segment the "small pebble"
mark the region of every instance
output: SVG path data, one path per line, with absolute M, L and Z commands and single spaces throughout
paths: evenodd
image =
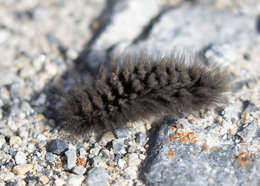
M 4 145 L 3 151 L 8 154 L 12 156 L 15 156 L 16 152 L 16 149 L 7 145 Z
M 28 133 L 28 128 L 24 127 L 20 127 L 18 130 L 20 131 L 18 132 L 20 137 L 22 137 L 24 139 L 28 138 L 29 132 Z
M 219 116 L 217 116 L 215 120 L 218 124 L 222 125 L 224 120 L 223 121 L 223 117 Z
M 4 78 L 0 78 L 0 87 L 2 87 L 2 86 L 10 84 L 15 81 L 16 77 L 17 78 L 14 72 L 13 72 L 8 68 L 2 67 L 1 65 L 0 70 L 1 77 L 5 77 Z
M 101 147 L 97 145 L 95 145 L 95 147 L 90 150 L 90 154 L 93 155 L 89 157 L 97 156 L 101 149 Z
M 136 136 L 135 140 L 137 143 L 144 144 L 146 143 L 147 137 L 145 133 L 139 132 Z
M 56 157 L 58 157 L 54 154 L 47 152 L 45 156 L 45 159 L 50 162 L 55 162 L 56 161 Z
M 139 154 L 139 158 L 142 160 L 145 160 L 146 156 L 143 154 Z
M 80 148 L 79 151 L 80 157 L 83 158 L 87 155 L 85 154 L 87 154 L 85 149 L 84 148 Z
M 137 178 L 137 174 L 138 170 L 137 172 L 137 167 L 130 167 L 126 168 L 124 172 L 133 179 L 136 178 Z
M 54 181 L 55 186 L 62 186 L 66 184 L 66 183 L 63 179 L 59 178 Z
M 20 151 L 16 153 L 15 157 L 15 161 L 17 165 L 26 164 L 27 163 L 26 160 L 26 154 Z
M 46 176 L 49 176 L 50 174 L 50 170 L 47 168 L 43 168 L 41 171 L 42 174 Z
M 86 168 L 85 168 L 82 166 L 75 166 L 72 171 L 74 173 L 78 175 L 82 175 L 86 172 Z
M 243 112 L 255 112 L 259 110 L 259 109 L 255 104 L 248 100 L 247 100 L 243 102 Z
M 108 184 L 107 170 L 104 168 L 93 168 L 89 171 L 88 172 L 86 182 L 88 186 L 107 186 Z
M 113 150 L 115 154 L 125 154 L 126 152 L 124 142 L 125 141 L 120 139 L 117 139 L 113 140 L 112 144 Z
M 105 166 L 104 162 L 100 156 L 97 156 L 92 159 L 93 161 L 93 166 L 96 167 L 101 167 Z
M 42 21 L 48 18 L 50 13 L 48 8 L 39 7 L 35 7 L 33 8 L 28 10 L 30 16 L 29 18 L 33 20 L 40 21 Z
M 17 185 L 17 181 L 7 181 L 6 184 L 6 186 L 16 186 Z
M 43 94 L 39 94 L 41 95 L 37 98 L 38 99 L 34 101 L 34 104 L 37 105 L 41 105 L 45 104 L 47 97 L 46 99 L 47 96 L 46 95 L 42 93 Z M 44 119 L 44 116 L 42 114 L 38 114 L 37 117 L 38 120 L 40 120 Z
M 13 173 L 17 174 L 18 175 L 23 175 L 27 173 L 28 171 L 32 170 L 33 166 L 32 164 L 26 164 L 22 165 L 18 165 L 13 168 Z
M 10 128 L 0 128 L 0 134 L 2 134 L 6 136 L 13 136 L 14 135 L 12 131 L 11 132 Z M 10 144 L 10 143 L 9 142 L 9 144 Z
M 100 140 L 100 144 L 104 146 L 109 142 L 113 140 L 114 138 L 115 140 L 115 137 L 113 133 L 109 131 L 109 132 L 104 133 Z
M 19 147 L 22 143 L 22 139 L 18 136 L 11 136 L 10 139 L 9 143 L 11 147 L 12 146 L 15 144 L 19 145 Z
M 71 48 L 68 48 L 67 52 L 66 53 L 69 58 L 73 60 L 77 58 L 78 57 L 78 53 L 75 49 Z
M 246 124 L 247 123 L 249 122 L 250 117 L 250 113 L 248 112 L 243 112 L 241 115 L 242 123 Z
M 27 146 L 27 151 L 30 153 L 34 151 L 35 149 L 35 145 L 31 143 L 30 142 Z
M 118 162 L 118 166 L 121 168 L 125 168 L 126 166 L 126 161 L 122 159 L 119 159 Z
M 67 184 L 65 185 L 70 186 L 80 186 L 85 178 L 84 176 L 80 175 L 70 175 L 67 181 Z
M 109 159 L 110 155 L 110 153 L 108 149 L 102 149 L 101 152 L 102 158 L 107 159 Z
M 39 181 L 43 184 L 47 184 L 49 182 L 49 178 L 46 176 L 40 176 Z
M 33 111 L 33 110 L 28 102 L 22 102 L 21 107 L 21 111 L 25 113 L 27 115 L 31 114 Z
M 47 63 L 45 67 L 48 72 L 50 75 L 54 75 L 57 74 L 58 69 L 56 64 L 51 63 Z
M 2 147 L 6 142 L 5 137 L 2 135 L 0 135 L 0 150 Z
M 117 129 L 115 130 L 115 134 L 117 138 L 127 138 L 129 135 L 129 129 L 124 128 L 122 129 Z
M 5 163 L 5 168 L 10 169 L 13 167 L 14 167 L 15 163 L 13 159 L 10 160 Z
M 47 139 L 46 136 L 42 135 L 44 134 L 39 134 L 37 137 L 38 140 L 41 141 L 45 141 Z
M 67 166 L 66 168 L 70 170 L 71 169 L 76 166 L 76 159 L 77 161 L 76 150 L 74 149 L 70 149 L 66 151 L 65 154 L 65 155 L 67 159 Z
M 48 143 L 46 148 L 48 152 L 51 152 L 55 154 L 60 155 L 64 153 L 68 148 L 68 145 L 66 141 L 61 139 L 53 139 L 55 140 L 50 140 L 52 141 Z
M 139 165 L 141 161 L 136 153 L 132 153 L 134 154 L 130 154 L 128 160 L 128 166 L 138 166 Z

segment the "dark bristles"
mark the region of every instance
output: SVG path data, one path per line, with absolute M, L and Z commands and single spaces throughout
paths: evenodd
M 95 126 L 106 129 L 122 127 L 128 122 L 132 122 L 143 119 L 148 119 L 152 116 L 159 117 L 166 115 L 173 115 L 177 113 L 184 113 L 207 106 L 220 103 L 223 101 L 222 93 L 227 90 L 227 81 L 225 76 L 217 67 L 205 67 L 198 61 L 186 64 L 183 57 L 152 57 L 141 55 L 136 57 L 127 56 L 114 60 L 109 69 L 105 69 L 102 65 L 99 70 L 98 78 L 86 87 L 77 87 L 66 96 L 66 101 L 61 109 L 61 117 L 65 127 L 73 128 L 80 132 L 84 132 L 84 130 Z

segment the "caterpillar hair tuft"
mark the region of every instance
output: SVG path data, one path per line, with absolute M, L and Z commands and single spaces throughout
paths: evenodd
M 108 129 L 111 128 L 119 128 L 123 126 L 128 122 L 133 122 L 142 119 L 149 119 L 149 117 L 156 117 L 160 118 L 167 115 L 173 115 L 179 112 L 186 113 L 198 109 L 223 102 L 223 93 L 227 91 L 227 78 L 218 67 L 208 66 L 203 65 L 198 61 L 194 60 L 187 64 L 184 57 L 173 55 L 162 57 L 155 57 L 143 54 L 138 56 L 126 56 L 114 59 L 109 68 L 105 68 L 103 64 L 100 66 L 97 78 L 84 87 L 80 86 L 76 87 L 65 96 L 65 101 L 59 111 L 61 119 L 65 127 L 81 132 L 86 132 L 85 129 L 96 127 Z

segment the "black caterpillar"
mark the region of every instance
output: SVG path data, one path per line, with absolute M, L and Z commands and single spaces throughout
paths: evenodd
M 127 56 L 115 59 L 108 70 L 102 65 L 100 66 L 97 78 L 84 87 L 80 86 L 75 88 L 65 96 L 65 102 L 59 111 L 60 117 L 65 127 L 75 130 L 80 133 L 94 127 L 109 129 L 110 128 L 119 128 L 123 126 L 128 122 L 132 122 L 152 117 L 156 117 L 160 118 L 167 115 L 173 115 L 179 112 L 186 113 L 193 110 L 223 102 L 223 92 L 227 91 L 227 79 L 220 69 L 216 67 L 202 65 L 199 61 L 194 60 L 193 62 L 186 64 L 183 56 L 154 57 L 141 54 L 135 57 Z

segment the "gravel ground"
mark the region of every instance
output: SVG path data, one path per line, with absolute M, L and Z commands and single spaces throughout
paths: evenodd
M 235 0 L 231 1 L 221 0 L 174 1 L 170 0 L 126 0 L 122 1 L 108 0 L 48 0 L 42 1 L 36 0 L 6 1 L 0 0 L 0 150 L 0 186 L 27 185 L 86 185 L 90 186 L 123 185 L 247 185 L 260 186 L 260 33 L 260 3 L 256 0 Z M 207 63 L 217 63 L 230 72 L 231 90 L 227 96 L 227 104 L 216 107 L 200 110 L 174 121 L 162 124 L 159 128 L 153 128 L 149 122 L 130 123 L 128 128 L 103 133 L 99 141 L 94 137 L 71 136 L 60 129 L 54 119 L 45 113 L 48 105 L 55 104 L 49 95 L 53 86 L 59 84 L 61 88 L 66 89 L 72 85 L 75 73 L 80 76 L 89 76 L 88 71 L 93 69 L 112 55 L 117 55 L 124 51 L 139 52 L 144 50 L 152 53 L 159 51 L 163 53 L 171 51 L 173 48 L 191 53 L 201 53 Z

